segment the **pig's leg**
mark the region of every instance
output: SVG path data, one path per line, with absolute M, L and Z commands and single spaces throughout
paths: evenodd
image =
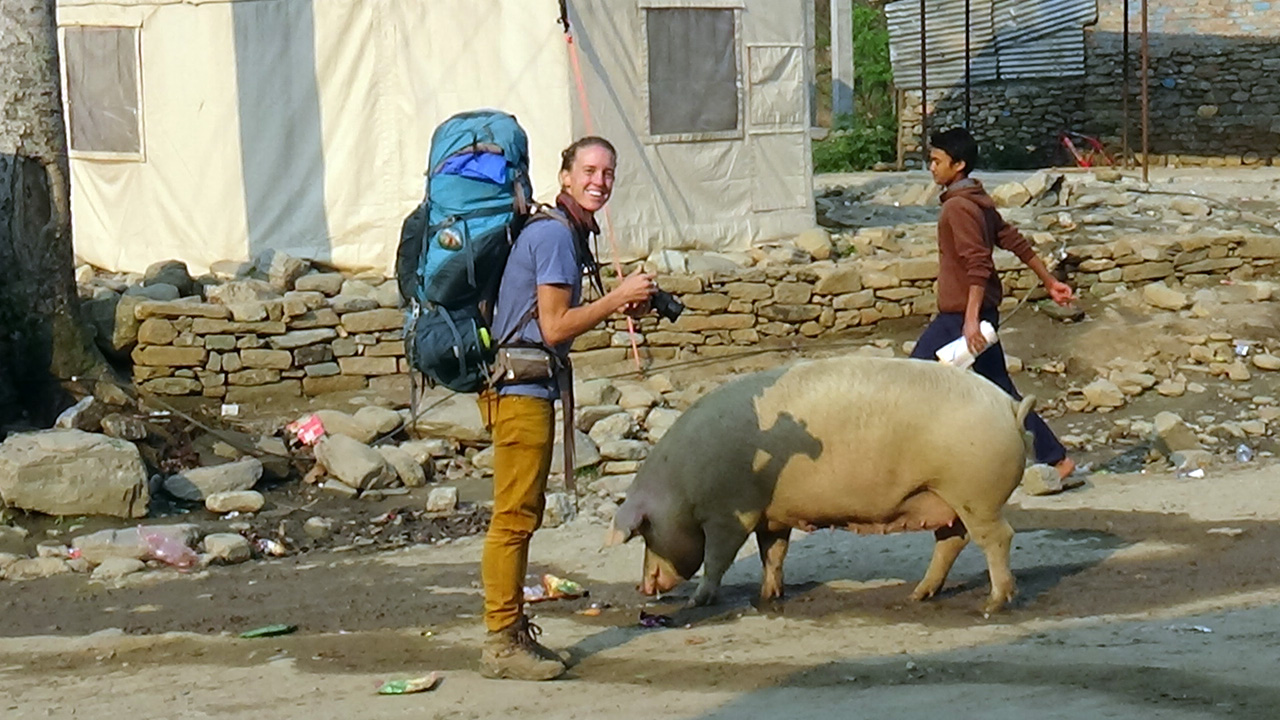
M 754 523 L 748 525 L 731 521 L 704 525 L 705 543 L 703 575 L 693 596 L 689 602 L 689 606 L 704 606 L 712 604 L 716 601 L 722 577 L 732 564 L 738 551 L 745 542 Z
M 788 549 L 790 528 L 786 526 L 775 527 L 766 523 L 756 528 L 756 537 L 759 548 L 763 571 L 760 597 L 761 601 L 779 599 L 784 595 L 783 562 Z
M 1010 568 L 1010 548 L 1014 533 L 1012 528 L 997 509 L 983 515 L 962 517 L 974 541 L 983 551 L 987 561 L 991 584 L 991 594 L 983 609 L 987 613 L 997 612 L 1016 595 L 1016 584 Z
M 931 561 L 926 574 L 910 596 L 913 601 L 922 601 L 931 598 L 941 589 L 957 557 L 968 543 L 969 539 L 966 529 L 962 521 L 957 520 L 952 526 L 941 528 L 935 531 L 935 544 Z

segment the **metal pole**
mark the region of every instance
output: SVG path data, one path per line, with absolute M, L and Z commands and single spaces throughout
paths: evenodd
M 1142 0 L 1141 80 L 1142 86 L 1142 150 L 1143 154 L 1142 167 L 1142 175 L 1144 184 L 1149 181 L 1149 155 L 1150 151 L 1149 136 L 1149 31 L 1148 20 L 1149 0 Z
M 921 91 L 921 137 L 920 144 L 923 167 L 927 169 L 929 164 L 928 132 L 927 71 L 926 20 L 926 7 L 925 0 L 920 0 L 920 37 Z
M 1132 162 L 1129 144 L 1129 135 L 1131 114 L 1129 106 L 1130 96 L 1130 49 L 1129 45 L 1130 33 L 1130 0 L 1124 0 L 1123 7 L 1123 31 L 1122 64 L 1123 85 L 1122 96 L 1122 153 L 1125 167 L 1132 167 Z
M 965 0 L 965 91 L 964 124 L 966 129 L 972 130 L 971 113 L 971 0 Z

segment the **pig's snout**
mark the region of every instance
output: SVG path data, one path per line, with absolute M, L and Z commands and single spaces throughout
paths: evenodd
M 639 590 L 643 595 L 651 596 L 661 593 L 669 592 L 686 580 L 675 572 L 671 566 L 651 550 L 646 548 L 642 581 Z

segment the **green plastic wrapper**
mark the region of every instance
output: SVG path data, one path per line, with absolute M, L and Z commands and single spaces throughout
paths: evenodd
M 292 633 L 298 629 L 296 625 L 282 624 L 273 624 L 243 632 L 238 637 L 246 639 L 269 637 L 284 635 Z
M 378 690 L 378 694 L 385 695 L 401 695 L 428 691 L 434 689 L 440 680 L 439 674 L 434 672 L 429 675 L 413 679 L 389 680 L 383 683 Z

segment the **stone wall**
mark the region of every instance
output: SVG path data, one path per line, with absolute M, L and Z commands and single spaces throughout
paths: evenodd
M 238 402 L 277 396 L 315 395 L 331 391 L 402 387 L 407 367 L 403 354 L 401 311 L 339 289 L 353 282 L 333 273 L 299 277 L 296 288 L 280 297 L 243 301 L 243 290 L 258 281 L 240 280 L 205 289 L 207 301 L 140 301 L 131 307 L 140 327 L 132 355 L 135 382 L 144 390 L 164 395 L 200 395 Z M 680 297 L 688 308 L 675 324 L 649 316 L 639 321 L 644 356 L 655 361 L 729 355 L 787 339 L 832 337 L 851 328 L 873 326 L 883 320 L 912 316 L 927 317 L 936 311 L 935 281 L 938 261 L 927 244 L 897 244 L 898 228 L 872 228 L 859 231 L 851 241 L 859 256 L 811 263 L 748 268 L 737 272 L 662 276 L 661 286 Z M 1193 288 L 1218 284 L 1224 275 L 1239 281 L 1271 276 L 1280 252 L 1280 237 L 1242 233 L 1201 232 L 1181 235 L 1137 234 L 1067 247 L 1065 261 L 1073 286 L 1100 298 L 1118 289 L 1162 281 L 1171 292 L 1152 296 L 1177 310 L 1191 304 Z M 630 344 L 625 320 L 614 320 L 609 328 L 588 332 L 575 343 L 575 363 L 583 366 L 624 361 Z M 1028 291 L 1041 298 L 1037 279 L 1008 252 L 997 251 L 996 263 L 1012 303 Z M 1056 240 L 1048 233 L 1033 232 L 1030 236 L 1045 248 Z
M 1153 164 L 1174 166 L 1280 164 L 1280 76 L 1280 4 L 1202 0 L 1154 0 L 1151 5 L 1150 140 Z M 1112 151 L 1120 151 L 1123 122 L 1123 35 L 1120 0 L 1099 0 L 1099 23 L 1085 30 L 1085 76 L 973 84 L 972 88 L 973 131 L 989 158 L 1027 156 L 1042 163 L 1066 163 L 1055 141 L 1060 130 L 1067 129 L 1101 137 Z M 1129 149 L 1136 154 L 1141 152 L 1139 3 L 1133 2 L 1130 43 Z M 929 92 L 931 130 L 964 124 L 963 87 Z M 918 91 L 910 91 L 900 120 L 905 147 L 918 158 L 920 127 Z
M 206 302 L 194 298 L 172 301 L 140 301 L 128 304 L 138 322 L 137 343 L 131 353 L 134 383 L 144 390 L 161 395 L 200 395 L 237 402 L 283 396 L 315 395 L 384 385 L 389 390 L 402 380 L 407 370 L 402 339 L 403 312 L 394 306 L 399 302 L 391 282 L 379 300 L 375 286 L 334 273 L 319 273 L 298 278 L 294 289 L 280 294 L 259 280 L 237 280 L 205 289 Z M 352 285 L 368 289 L 360 293 Z

